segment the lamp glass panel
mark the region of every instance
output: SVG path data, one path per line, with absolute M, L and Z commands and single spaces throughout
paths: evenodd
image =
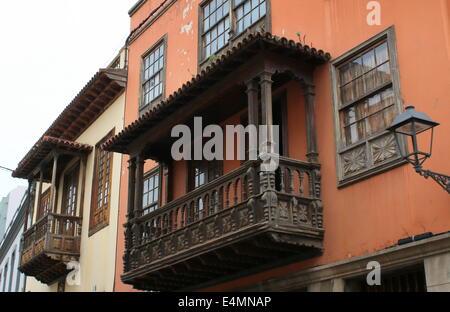
M 412 121 L 400 127 L 395 130 L 396 132 L 411 136 L 414 134 L 414 130 L 415 128 L 415 133 L 418 134 L 431 128 L 432 128 L 432 125 L 429 125 L 429 124 L 416 121 Z

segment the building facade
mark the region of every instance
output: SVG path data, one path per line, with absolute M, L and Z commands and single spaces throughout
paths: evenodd
M 24 187 L 18 187 L 10 193 L 2 202 L 7 203 L 4 207 L 10 207 L 8 221 L 6 224 L 6 228 L 2 239 L 0 239 L 0 292 L 22 292 L 25 288 L 25 275 L 19 271 L 21 244 L 21 240 L 23 232 L 25 211 L 29 204 L 28 198 Z
M 36 186 L 30 190 L 31 203 L 26 212 L 28 222 L 24 228 L 23 247 L 20 256 L 20 270 L 27 275 L 26 291 L 39 292 L 56 291 L 79 292 L 112 291 L 114 285 L 116 242 L 118 227 L 118 200 L 121 169 L 121 159 L 120 155 L 104 151 L 100 146 L 106 140 L 122 130 L 126 81 L 126 54 L 123 49 L 118 57 L 105 69 L 100 69 L 59 116 L 19 164 L 12 176 L 27 179 Z
M 101 145 L 108 151 L 122 153 L 122 171 L 119 196 L 119 224 L 125 224 L 125 231 L 118 231 L 115 291 L 148 290 L 390 291 L 450 291 L 450 198 L 438 185 L 420 176 L 402 159 L 394 138 L 386 129 L 408 104 L 414 106 L 442 124 L 436 129 L 432 156 L 425 165 L 448 174 L 450 149 L 445 139 L 450 130 L 449 110 L 450 52 L 449 1 L 389 0 L 372 1 L 308 0 L 217 0 L 157 1 L 141 0 L 130 10 L 131 32 L 127 41 L 128 57 L 127 92 L 125 98 L 125 129 Z M 185 124 L 194 134 L 192 145 L 201 140 L 201 134 L 194 130 L 194 117 L 202 117 L 203 126 L 216 125 L 223 129 L 228 125 L 279 125 L 279 167 L 272 170 L 262 170 L 261 160 L 250 160 L 246 149 L 243 159 L 206 161 L 196 157 L 192 160 L 174 160 L 171 151 L 176 140 L 171 131 L 175 125 Z M 369 266 L 381 265 L 382 286 L 369 287 L 365 281 Z M 400 149 L 410 149 L 403 141 Z

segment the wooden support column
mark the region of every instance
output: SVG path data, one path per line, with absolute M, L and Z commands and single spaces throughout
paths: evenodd
M 128 220 L 132 219 L 134 216 L 134 211 L 135 207 L 134 207 L 136 180 L 136 158 L 130 158 L 128 162 L 128 201 L 127 205 L 128 205 L 127 211 L 128 217 L 127 215 Z
M 306 112 L 306 120 L 307 142 L 307 153 L 306 155 L 309 162 L 318 163 L 318 155 L 319 157 L 317 146 L 316 122 L 315 113 L 315 89 L 314 85 L 309 85 L 304 85 L 304 93 Z
M 29 202 L 28 203 L 24 217 L 24 232 L 27 231 L 28 227 L 28 221 L 30 214 L 32 210 L 31 207 L 32 202 L 31 195 L 32 181 L 30 178 L 28 181 L 27 197 Z
M 58 154 L 55 154 L 53 160 L 52 175 L 51 186 L 50 195 L 51 203 L 49 207 L 51 212 L 56 213 L 57 206 L 56 202 L 57 196 L 57 168 L 59 156 Z
M 141 210 L 142 210 L 143 194 L 143 187 L 144 165 L 145 161 L 144 158 L 140 155 L 139 154 L 136 158 L 136 175 L 135 188 L 134 209 L 134 217 L 138 217 Z
M 163 177 L 164 185 L 164 200 L 162 201 L 162 205 L 165 205 L 169 203 L 172 199 L 170 192 L 170 181 L 169 183 L 170 176 L 172 173 L 171 163 L 169 162 L 168 162 L 161 164 L 162 166 Z
M 80 168 L 82 176 L 81 177 L 81 181 L 80 196 L 79 216 L 82 218 L 83 217 L 84 207 L 85 187 L 86 183 L 87 167 L 87 157 L 86 155 L 82 155 L 80 161 L 81 168 Z
M 266 201 L 266 207 L 273 207 L 273 204 L 276 199 L 276 194 L 271 191 L 275 190 L 275 167 L 272 171 L 271 166 L 273 163 L 272 157 L 275 151 L 275 144 L 279 142 L 279 140 L 275 140 L 273 131 L 272 94 L 272 72 L 265 71 L 260 74 L 261 100 L 262 120 L 260 124 L 267 127 L 265 135 L 266 137 L 259 138 L 260 152 L 265 152 L 271 155 L 267 158 L 263 160 L 263 164 L 261 165 L 260 182 L 260 188 L 261 192 L 267 192 L 264 197 Z M 262 136 L 260 132 L 258 136 Z M 266 146 L 261 146 L 262 143 Z M 265 141 L 267 142 L 262 142 L 261 140 Z
M 39 184 L 37 198 L 37 202 L 36 207 L 37 207 L 36 211 L 36 215 L 33 214 L 32 219 L 32 223 L 34 223 L 33 220 L 34 217 L 34 221 L 38 221 L 37 218 L 38 215 L 40 211 L 40 205 L 42 196 L 43 180 L 43 169 L 44 168 L 40 167 L 39 172 Z
M 257 82 L 253 79 L 246 82 L 246 90 L 248 102 L 248 125 L 250 126 L 252 125 L 256 127 L 256 132 L 258 132 L 258 127 L 260 123 L 259 118 L 258 88 Z M 248 160 L 252 159 L 253 160 L 257 159 L 258 151 L 258 142 L 253 142 L 257 137 L 256 133 L 256 137 L 252 138 L 250 132 L 247 139 L 245 143 L 246 145 L 246 159 Z
M 272 125 L 273 127 L 272 96 L 272 84 L 273 82 L 271 78 L 273 74 L 269 72 L 263 72 L 260 76 L 261 95 L 262 115 L 262 119 L 261 124 L 267 126 L 267 142 L 272 143 L 273 141 L 273 132 Z M 272 144 L 270 144 L 270 150 L 269 148 L 268 152 L 273 152 L 273 148 Z
M 248 101 L 248 124 L 258 126 L 259 124 L 259 119 L 258 98 L 258 86 L 255 80 L 252 79 L 247 82 L 246 83 L 246 90 Z

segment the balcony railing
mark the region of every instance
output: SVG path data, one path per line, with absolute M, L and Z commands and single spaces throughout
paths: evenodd
M 278 170 L 274 172 L 261 172 L 259 162 L 248 162 L 237 169 L 191 192 L 148 214 L 143 213 L 126 223 L 126 250 L 124 258 L 125 273 L 122 280 L 139 288 L 169 290 L 191 286 L 209 280 L 212 275 L 194 274 L 192 264 L 205 263 L 204 259 L 212 257 L 219 262 L 227 257 L 229 252 L 220 252 L 227 246 L 232 246 L 234 252 L 245 254 L 255 252 L 247 258 L 256 258 L 255 265 L 280 255 L 295 253 L 295 248 L 285 246 L 291 244 L 321 251 L 322 225 L 322 205 L 320 199 L 320 165 L 281 157 Z M 271 247 L 269 242 L 279 243 L 279 248 Z M 178 272 L 171 282 L 170 272 Z M 204 271 L 205 265 L 200 265 L 199 271 Z M 241 270 L 239 264 L 232 272 Z M 227 267 L 223 260 L 221 266 Z
M 39 280 L 45 283 L 49 283 L 66 273 L 65 264 L 72 260 L 78 260 L 80 253 L 81 218 L 76 216 L 60 215 L 52 213 L 48 213 L 23 234 L 23 245 L 20 270 L 27 275 L 34 276 Z

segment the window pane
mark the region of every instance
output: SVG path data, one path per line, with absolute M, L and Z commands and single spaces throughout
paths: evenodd
M 266 4 L 265 0 L 263 0 L 263 2 L 261 3 L 259 8 L 260 12 L 260 17 L 265 15 L 266 13 Z
M 375 95 L 375 96 L 368 98 L 368 114 L 372 114 L 382 109 L 383 107 L 380 94 Z
M 387 46 L 387 44 L 386 42 L 382 44 L 375 49 L 377 65 L 379 65 L 387 61 L 389 58 Z
M 375 67 L 375 54 L 373 50 L 370 51 L 363 55 L 363 61 L 364 71 L 366 72 Z
M 385 126 L 383 111 L 372 115 L 367 118 L 366 126 L 367 128 L 367 135 L 370 135 L 386 129 L 386 124 Z

